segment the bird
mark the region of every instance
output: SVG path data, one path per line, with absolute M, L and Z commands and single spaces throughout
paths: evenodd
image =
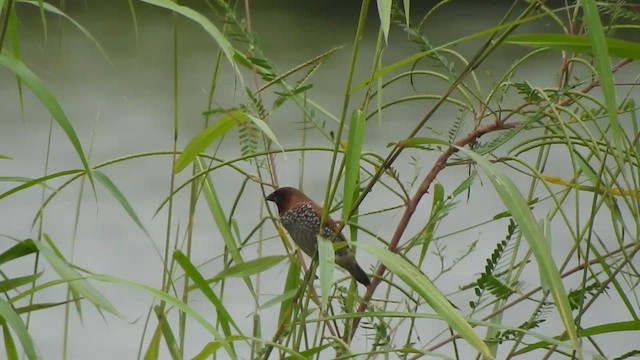
M 267 201 L 274 202 L 277 206 L 281 223 L 288 232 L 293 241 L 310 257 L 315 257 L 317 249 L 317 236 L 319 231 L 322 213 L 322 208 L 298 189 L 291 187 L 283 187 L 276 190 L 266 197 Z M 360 283 L 367 287 L 371 284 L 369 277 L 357 262 L 355 256 L 349 246 L 343 246 L 335 251 L 335 263 L 346 270 Z M 346 238 L 340 233 L 334 236 L 339 228 L 333 219 L 327 217 L 323 229 L 322 236 L 335 242 L 347 242 Z

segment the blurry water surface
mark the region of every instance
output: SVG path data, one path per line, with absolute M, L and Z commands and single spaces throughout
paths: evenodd
M 86 6 L 72 3 L 66 13 L 89 30 L 106 52 L 106 59 L 89 39 L 67 22 L 48 14 L 46 36 L 36 7 L 18 3 L 20 45 L 24 62 L 43 79 L 71 120 L 93 165 L 122 156 L 172 148 L 174 103 L 174 24 L 171 13 L 136 3 L 137 37 L 132 17 L 125 3 L 89 1 Z M 98 185 L 96 202 L 91 191 L 84 191 L 75 245 L 73 232 L 79 182 L 66 189 L 46 209 L 42 228 L 74 263 L 96 273 L 109 274 L 160 287 L 162 264 L 155 247 L 163 249 L 166 235 L 167 209 L 153 215 L 168 192 L 172 158 L 165 155 L 126 161 L 102 169 L 128 198 L 149 232 L 149 239 L 130 219 L 111 195 Z M 334 114 L 340 114 L 358 7 L 349 5 L 338 11 L 325 5 L 257 4 L 252 13 L 253 27 L 268 58 L 283 72 L 338 45 L 346 45 L 315 73 L 309 97 Z M 0 73 L 0 154 L 12 156 L 14 160 L 1 160 L 0 175 L 35 177 L 82 166 L 62 131 L 30 92 L 25 90 L 23 112 L 14 76 L 6 70 Z M 74 312 L 71 317 L 69 359 L 132 359 L 137 352 L 151 296 L 127 287 L 99 283 L 95 284 L 124 315 L 124 320 L 107 315 L 105 322 L 95 309 L 84 305 L 82 322 Z M 217 46 L 202 29 L 186 20 L 178 19 L 178 85 L 179 149 L 201 129 Z M 473 281 L 496 242 L 505 237 L 505 221 L 446 238 L 447 256 L 457 257 L 476 239 L 479 250 L 436 283 L 445 294 L 456 291 L 459 286 Z M 469 4 L 442 10 L 426 28 L 431 42 L 441 43 L 491 26 L 504 11 L 501 6 Z M 385 144 L 402 138 L 430 107 L 430 102 L 417 102 L 384 111 L 382 122 L 375 116 L 368 125 L 365 150 L 385 153 Z M 31 223 L 41 203 L 41 189 L 20 192 L 0 202 L 0 233 L 20 238 L 36 237 L 39 228 Z M 437 229 L 440 235 L 486 220 L 505 209 L 486 182 Z M 30 328 L 40 354 L 47 359 L 61 358 L 64 309 L 60 307 L 32 313 Z M 203 203 L 196 214 L 192 262 L 200 264 L 219 255 L 224 245 Z M 244 331 L 251 333 L 253 301 L 242 281 L 230 281 L 224 302 Z M 301 112 L 291 104 L 276 112 L 269 122 L 284 147 L 300 145 Z M 306 161 L 304 188 L 318 203 L 323 199 L 330 153 L 308 153 Z M 256 184 L 248 185 L 236 215 L 241 236 L 246 237 L 259 221 L 262 194 Z M 559 56 L 548 54 L 531 60 L 516 76 L 542 86 L 554 84 L 554 74 L 547 69 L 558 65 Z M 525 53 L 526 49 L 504 47 L 477 71 L 488 89 L 514 59 Z M 244 91 L 226 65 L 213 100 L 220 106 L 229 108 L 244 100 Z M 212 175 L 222 201 L 229 210 L 243 178 L 231 170 L 221 170 Z M 378 19 L 372 16 L 362 47 L 356 82 L 370 72 Z M 262 275 L 261 303 L 282 290 L 287 266 L 286 262 Z M 361 223 L 388 240 L 396 226 L 401 212 L 364 217 Z M 383 61 L 388 64 L 417 51 L 396 27 Z M 281 185 L 298 186 L 298 155 L 276 156 Z M 187 192 L 181 192 L 174 203 L 173 235 L 183 239 L 188 215 Z M 211 337 L 191 319 L 189 323 L 185 356 L 194 356 Z M 445 106 L 422 134 L 428 136 L 447 131 L 457 112 Z M 396 165 L 401 174 L 413 174 L 408 155 L 416 156 L 418 166 L 428 170 L 438 154 L 407 152 Z M 397 199 L 383 189 L 378 189 L 362 205 L 361 212 L 399 204 Z M 449 193 L 467 174 L 467 167 L 445 170 L 438 179 Z M 216 318 L 213 307 L 195 291 L 189 303 L 210 321 Z M 443 329 L 441 322 L 419 321 L 420 339 L 429 339 Z M 607 321 L 625 320 L 627 315 L 614 304 L 598 301 L 595 306 L 604 306 Z M 61 286 L 38 293 L 37 302 L 62 301 L 66 290 Z M 276 323 L 276 307 L 262 312 L 263 335 L 270 337 Z M 225 140 L 217 156 L 231 158 L 239 153 L 235 134 Z M 2 271 L 10 276 L 25 275 L 34 267 L 31 258 Z M 271 237 L 262 244 L 264 254 L 285 254 L 280 239 Z M 564 255 L 572 244 L 566 234 L 557 233 L 554 251 Z M 410 87 L 405 84 L 385 89 L 388 99 L 410 94 Z M 546 169 L 557 176 L 569 175 L 565 157 Z M 447 85 L 417 80 L 416 87 L 421 93 L 443 88 Z M 517 326 L 529 317 L 528 306 L 519 317 L 512 310 L 505 322 Z M 222 268 L 219 259 L 201 268 L 205 276 L 212 276 Z M 414 219 L 427 219 L 430 199 L 426 196 Z M 549 336 L 558 335 L 558 324 L 552 315 L 545 325 Z M 467 312 L 469 298 L 454 294 L 450 299 Z M 354 349 L 365 350 L 366 331 L 361 328 Z M 307 143 L 328 146 L 325 139 L 312 132 Z M 368 270 L 376 263 L 361 252 L 360 263 Z M 458 46 L 462 53 L 469 56 L 479 43 Z M 611 335 L 611 349 L 631 338 Z M 428 275 L 438 274 L 440 263 L 421 269 Z M 414 220 L 405 234 L 412 234 L 424 225 Z M 244 252 L 246 259 L 256 258 L 255 243 Z M 531 272 L 521 280 L 538 283 L 537 275 Z M 264 228 L 266 236 L 276 234 L 269 221 Z M 188 178 L 189 170 L 178 176 L 178 185 Z M 41 281 L 57 278 L 49 269 Z M 601 323 L 602 319 L 585 319 L 585 325 Z M 0 183 L 0 190 L 8 190 L 16 184 Z M 245 77 L 247 87 L 254 88 L 252 76 Z M 255 174 L 253 165 L 245 163 L 240 166 Z M 63 182 L 55 179 L 48 186 L 55 187 Z M 2 251 L 12 244 L 2 239 Z M 363 234 L 359 241 L 375 242 Z M 51 130 L 51 152 L 46 155 Z M 337 127 L 327 118 L 327 128 Z M 265 103 L 275 97 L 266 93 Z

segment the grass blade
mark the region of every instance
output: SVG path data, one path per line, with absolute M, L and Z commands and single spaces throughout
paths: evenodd
M 181 360 L 182 358 L 179 347 L 176 341 L 176 339 L 163 311 L 159 305 L 154 307 L 154 312 L 155 312 L 159 322 L 160 328 L 164 337 L 168 350 L 171 355 L 172 359 L 177 360 Z
M 3 322 L 2 325 L 4 342 L 5 346 L 5 352 L 8 360 L 19 360 L 17 349 L 13 340 L 11 333 L 7 324 Z
M 18 243 L 12 247 L 3 252 L 0 256 L 0 265 L 6 262 L 34 253 L 38 251 L 38 249 L 32 239 L 28 239 Z
M 8 304 L 5 300 L 0 298 L 0 315 L 13 330 L 17 336 L 28 358 L 33 360 L 37 359 L 35 348 L 33 342 L 27 329 L 21 318 L 19 317 L 10 304 Z
M 189 164 L 195 160 L 198 155 L 202 152 L 214 141 L 223 135 L 232 128 L 238 124 L 237 117 L 244 114 L 237 112 L 231 112 L 222 116 L 217 122 L 201 132 L 192 139 L 185 147 L 181 154 L 176 161 L 174 165 L 174 173 L 178 173 L 185 169 Z
M 218 320 L 224 333 L 227 337 L 232 335 L 231 330 L 229 325 L 232 325 L 239 334 L 243 334 L 237 325 L 218 296 L 212 290 L 208 283 L 197 269 L 185 255 L 181 251 L 177 250 L 174 254 L 174 258 L 183 269 L 186 275 L 193 280 L 195 285 L 207 298 L 215 307 Z
M 233 57 L 237 53 L 239 54 L 218 28 L 205 16 L 188 7 L 179 5 L 173 1 L 165 0 L 140 0 L 146 3 L 173 11 L 195 22 L 204 28 L 206 32 L 210 34 L 217 43 L 227 59 L 229 63 L 235 71 L 235 72 L 242 83 L 242 76 Z
M 206 282 L 208 283 L 220 281 L 230 277 L 247 277 L 266 271 L 279 263 L 289 256 L 279 255 L 267 256 L 245 262 L 226 268 L 210 279 Z
M 56 99 L 49 91 L 39 77 L 28 68 L 20 61 L 0 52 L 0 64 L 8 68 L 13 72 L 21 79 L 22 83 L 26 84 L 33 93 L 45 107 L 53 117 L 65 133 L 75 150 L 81 162 L 93 188 L 95 187 L 91 173 L 89 164 L 76 133 L 72 125 Z
M 381 25 L 380 26 L 384 34 L 385 42 L 388 42 L 388 38 L 391 21 L 391 16 L 392 0 L 377 0 L 378 15 L 379 15 Z
M 513 182 L 507 177 L 497 172 L 494 165 L 476 153 L 461 147 L 456 147 L 472 158 L 489 178 L 501 199 L 519 226 L 536 260 L 540 273 L 541 283 L 547 286 L 552 295 L 559 315 L 573 345 L 576 349 L 580 348 L 567 294 L 554 261 L 547 241 L 540 226 L 536 221 L 527 203 Z
M 352 116 L 349 129 L 349 134 L 345 157 L 345 174 L 343 194 L 343 205 L 342 220 L 346 223 L 346 218 L 350 211 L 357 196 L 357 188 L 359 179 L 360 167 L 360 163 L 366 122 L 365 115 L 361 110 L 355 110 Z
M 595 65 L 603 94 L 611 127 L 612 136 L 615 145 L 620 151 L 615 152 L 614 155 L 620 164 L 624 163 L 621 152 L 624 147 L 624 134 L 618 121 L 617 112 L 616 91 L 611 70 L 611 64 L 604 31 L 595 0 L 581 0 L 584 15 L 584 19 L 593 50 L 593 54 Z
M 318 251 L 318 258 L 319 278 L 321 293 L 321 307 L 323 314 L 327 307 L 331 292 L 331 288 L 333 281 L 333 272 L 335 265 L 335 253 L 333 245 L 331 241 L 317 234 Z
M 69 286 L 84 298 L 92 303 L 99 309 L 104 310 L 116 316 L 123 317 L 110 302 L 79 273 L 63 258 L 53 251 L 42 242 L 34 242 L 40 252 L 62 279 L 68 281 Z M 51 246 L 53 243 L 48 241 Z
M 130 204 L 127 199 L 114 183 L 103 173 L 99 171 L 93 171 L 94 176 L 112 195 L 120 204 L 130 217 L 146 235 L 150 236 L 133 208 Z
M 162 291 L 143 284 L 109 275 L 95 275 L 90 278 L 100 281 L 128 286 L 132 288 L 144 291 L 174 307 L 190 316 L 212 334 L 216 340 L 220 342 L 231 359 L 237 359 L 236 355 L 230 345 L 226 340 L 216 329 L 213 325 L 208 322 L 196 311 L 178 299 Z
M 557 34 L 524 34 L 520 35 L 512 35 L 506 38 L 505 43 L 532 47 L 536 48 L 545 47 L 566 51 L 581 53 L 594 54 L 594 48 L 589 37 L 579 35 Z M 606 48 L 610 56 L 614 57 L 623 58 L 640 59 L 640 43 L 623 40 L 609 38 L 604 40 Z
M 457 311 L 448 300 L 420 270 L 399 255 L 382 248 L 368 244 L 358 242 L 357 246 L 362 248 L 366 251 L 373 255 L 393 273 L 401 279 L 424 299 L 426 303 L 450 325 L 452 329 L 485 357 L 491 359 L 493 358 L 490 350 L 481 338 L 477 335 L 469 324 Z

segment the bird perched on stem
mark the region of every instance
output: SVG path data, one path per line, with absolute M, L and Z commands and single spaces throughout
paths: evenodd
M 266 200 L 275 202 L 278 208 L 281 223 L 289 233 L 294 242 L 309 256 L 315 256 L 317 249 L 317 237 L 320 233 L 319 229 L 322 213 L 322 208 L 302 192 L 292 187 L 282 187 L 267 196 Z M 368 287 L 370 283 L 369 277 L 358 264 L 352 251 L 347 245 L 335 250 L 335 262 L 350 273 L 360 283 Z M 333 238 L 334 242 L 346 242 L 345 238 L 341 233 L 334 237 L 338 229 L 337 225 L 331 218 L 327 216 L 322 234 L 320 234 L 328 239 Z

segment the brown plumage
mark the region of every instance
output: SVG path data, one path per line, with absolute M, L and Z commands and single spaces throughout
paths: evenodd
M 265 200 L 275 202 L 277 206 L 282 224 L 286 228 L 294 242 L 308 255 L 314 257 L 317 250 L 317 239 L 316 237 L 319 233 L 320 222 L 322 214 L 322 208 L 303 193 L 295 188 L 287 187 L 283 187 L 278 189 L 269 195 Z M 358 264 L 353 253 L 349 247 L 345 246 L 335 251 L 335 260 L 337 264 L 349 272 L 357 281 L 366 286 L 370 286 L 370 281 L 368 276 Z M 322 235 L 327 238 L 331 238 L 338 229 L 337 225 L 329 216 L 326 220 Z M 345 242 L 347 241 L 341 233 L 335 237 L 334 241 Z

